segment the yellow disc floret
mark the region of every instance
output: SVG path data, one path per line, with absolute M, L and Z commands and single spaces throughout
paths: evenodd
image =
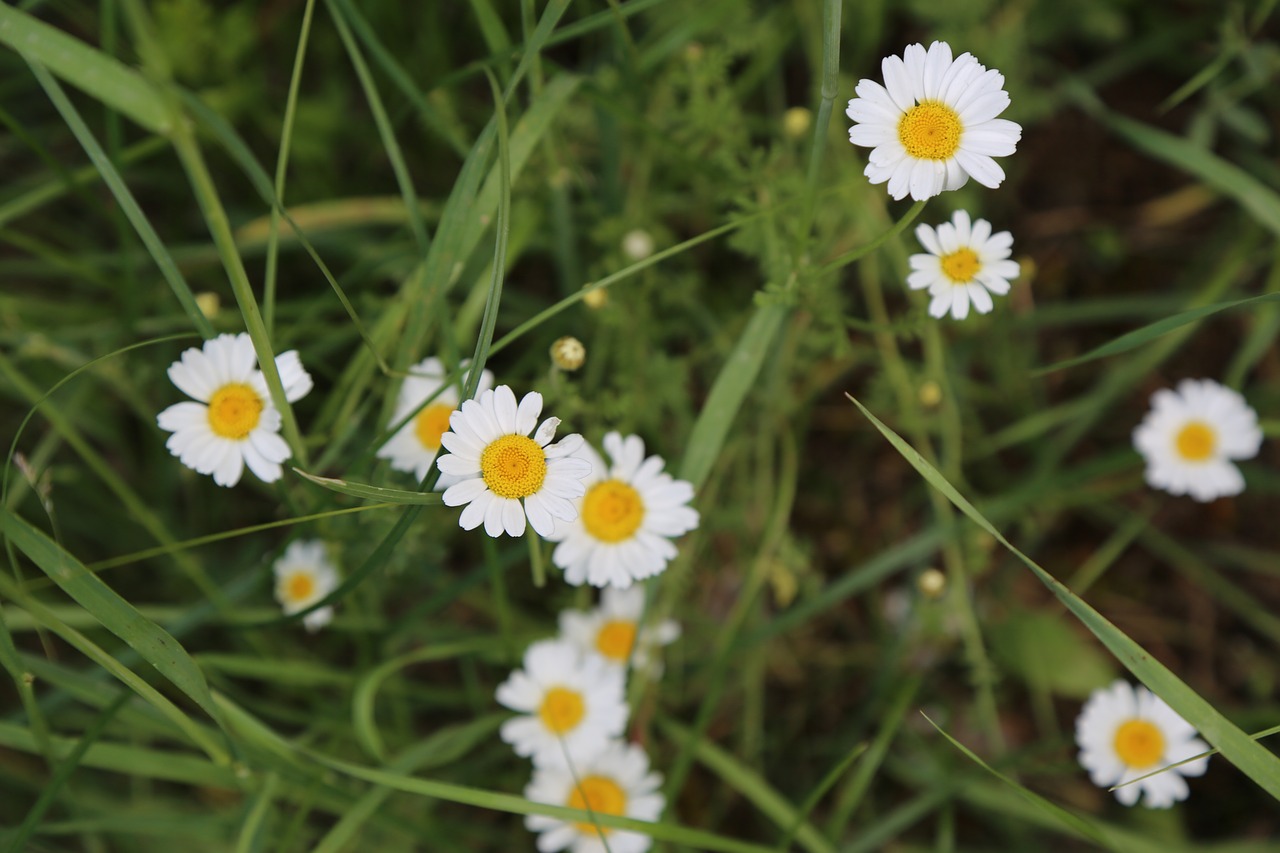
M 543 448 L 527 436 L 511 434 L 500 437 L 488 444 L 482 452 L 480 460 L 481 475 L 487 487 L 496 495 L 503 498 L 520 499 L 535 493 L 541 488 L 546 474 L 546 456 Z
M 557 735 L 564 735 L 578 726 L 585 714 L 585 704 L 580 692 L 556 685 L 546 691 L 538 713 L 543 723 L 549 730 Z
M 582 778 L 571 792 L 566 805 L 571 808 L 588 810 L 595 814 L 621 815 L 625 814 L 628 800 L 626 792 L 611 778 L 595 775 L 589 775 Z M 598 832 L 607 834 L 612 830 L 607 827 L 599 827 L 589 822 L 580 822 L 575 825 L 582 834 L 594 834 Z
M 596 635 L 595 644 L 597 651 L 607 658 L 613 661 L 624 663 L 629 659 L 636 639 L 636 623 L 628 620 L 611 620 L 603 625 Z
M 1193 462 L 1202 462 L 1207 460 L 1213 455 L 1216 445 L 1216 434 L 1213 428 L 1204 422 L 1193 420 L 1184 425 L 1177 435 L 1175 441 L 1177 452 L 1182 459 Z
M 1165 747 L 1165 739 L 1160 729 L 1153 723 L 1135 718 L 1124 723 L 1117 729 L 1114 741 L 1114 748 L 1117 755 L 1128 767 L 1138 770 L 1149 768 L 1157 764 L 1162 758 Z
M 966 284 L 973 280 L 974 276 L 981 270 L 981 261 L 977 255 L 972 249 L 965 247 L 941 257 L 940 262 L 943 273 L 955 284 Z
M 441 436 L 450 429 L 450 417 L 455 408 L 451 405 L 437 402 L 429 405 L 422 409 L 414 420 L 414 427 L 415 435 L 424 448 L 433 451 L 439 449 Z
M 244 440 L 258 424 L 264 407 L 264 401 L 251 386 L 241 383 L 227 383 L 213 393 L 208 404 L 208 422 L 212 431 L 220 437 L 236 440 Z
M 609 543 L 616 543 L 630 538 L 640 526 L 645 514 L 644 502 L 636 489 L 621 480 L 609 479 L 593 485 L 584 496 L 581 512 L 582 521 L 587 532 L 598 540 Z
M 938 101 L 924 101 L 912 107 L 903 114 L 898 124 L 898 137 L 909 156 L 918 159 L 940 161 L 950 159 L 959 148 L 962 126 L 959 116 L 952 108 Z
M 314 595 L 316 590 L 316 583 L 312 573 L 305 571 L 296 571 L 286 576 L 281 585 L 282 592 L 281 596 L 287 603 L 300 603 L 309 601 Z

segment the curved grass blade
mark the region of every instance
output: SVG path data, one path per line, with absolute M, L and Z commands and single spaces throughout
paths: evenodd
M 297 468 L 292 468 L 295 473 L 307 480 L 329 490 L 359 498 L 378 501 L 388 505 L 400 504 L 419 505 L 441 505 L 441 494 L 434 492 L 422 492 L 385 488 L 338 479 L 322 477 L 308 473 Z

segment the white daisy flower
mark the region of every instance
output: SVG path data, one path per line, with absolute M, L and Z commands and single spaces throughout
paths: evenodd
M 589 445 L 584 444 L 578 454 L 592 465 L 583 499 L 577 502 L 578 515 L 557 526 L 552 538 L 561 542 L 552 554 L 553 562 L 563 570 L 567 583 L 628 588 L 632 583 L 661 573 L 678 551 L 671 540 L 698 527 L 699 513 L 687 505 L 694 495 L 692 485 L 663 473 L 664 461 L 658 456 L 645 457 L 644 442 L 637 436 L 624 437 L 613 431 L 604 437 L 604 448 L 614 462 L 611 469 Z
M 909 194 L 917 202 L 963 186 L 970 176 L 988 188 L 998 187 L 1006 175 L 992 158 L 1013 154 L 1022 133 L 1019 124 L 996 117 L 1009 106 L 1009 96 L 1003 89 L 1003 75 L 982 65 L 968 52 L 953 60 L 950 45 L 935 40 L 927 52 L 921 44 L 908 45 L 902 58 L 893 55 L 882 60 L 884 86 L 866 78 L 859 81 L 845 114 L 856 123 L 850 130 L 850 141 L 855 145 L 872 148 L 864 173 L 873 185 L 888 182 L 888 192 L 896 201 Z
M 584 444 L 580 435 L 572 434 L 552 445 L 559 418 L 549 417 L 533 431 L 542 407 L 542 395 L 531 391 L 517 404 L 512 390 L 504 385 L 462 403 L 461 408 L 450 415 L 450 431 L 441 435 L 441 443 L 450 453 L 437 459 L 438 470 L 459 480 L 443 493 L 443 503 L 449 506 L 467 505 L 460 517 L 460 526 L 468 531 L 482 524 L 490 537 L 524 535 L 526 520 L 538 534 L 546 538 L 553 532 L 555 520 L 571 521 L 578 515 L 572 500 L 585 494 L 582 479 L 590 473 L 590 462 L 572 455 Z
M 605 749 L 590 760 L 570 768 L 559 766 L 537 767 L 524 793 L 528 801 L 581 809 L 596 814 L 614 815 L 648 821 L 658 821 L 666 801 L 660 791 L 662 775 L 650 771 L 648 757 L 640 746 L 612 740 Z M 527 815 L 524 823 L 529 830 L 541 833 L 536 843 L 539 853 L 554 853 L 567 849 L 572 853 L 642 853 L 650 848 L 653 839 L 642 833 L 609 828 L 592 821 L 571 822 L 542 815 Z
M 458 405 L 458 385 L 445 384 L 447 372 L 439 358 L 425 359 L 413 367 L 401 386 L 391 424 L 397 423 L 413 412 L 418 413 L 400 428 L 377 452 L 377 457 L 390 460 L 392 469 L 413 473 L 419 482 L 426 476 L 441 445 L 441 437 L 449 428 L 450 418 Z M 490 371 L 483 369 L 476 394 L 492 388 L 494 376 Z M 437 482 L 435 489 L 443 490 L 459 481 L 457 477 L 442 475 Z M 465 374 L 458 383 L 465 385 L 467 378 Z M 432 402 L 422 405 L 434 396 Z
M 675 641 L 680 635 L 680 626 L 674 620 L 665 620 L 657 624 L 640 625 L 645 606 L 645 592 L 642 586 L 636 585 L 626 589 L 604 588 L 598 608 L 591 611 L 564 610 L 559 614 L 560 636 L 586 653 L 597 652 L 613 666 L 623 669 L 630 667 L 657 677 L 661 670 L 660 662 L 651 660 L 654 651 Z
M 928 253 L 910 255 L 909 264 L 913 271 L 907 276 L 907 285 L 914 290 L 928 288 L 931 299 L 928 312 L 937 319 L 950 312 L 957 321 L 967 317 L 971 302 L 977 313 L 984 314 L 993 310 L 991 294 L 1004 295 L 1010 290 L 1010 282 L 1019 275 L 1020 265 L 1011 259 L 1012 236 L 1007 230 L 991 235 L 991 224 L 982 218 L 972 223 L 967 211 L 955 211 L 951 222 L 941 224 L 935 229 L 923 223 L 916 228 L 917 238 Z
M 1145 478 L 1149 485 L 1176 495 L 1189 494 L 1198 501 L 1206 502 L 1222 496 L 1236 495 L 1243 491 L 1245 481 L 1231 459 L 1250 459 L 1258 453 L 1263 437 L 1254 411 L 1237 392 L 1209 379 L 1180 381 L 1176 392 L 1163 388 L 1152 395 L 1150 411 L 1133 433 L 1134 445 L 1146 460 Z
M 339 579 L 337 570 L 328 557 L 325 544 L 319 540 L 296 540 L 289 544 L 284 554 L 273 564 L 275 580 L 275 595 L 286 615 L 292 614 L 307 608 L 332 592 L 338 585 Z M 334 611 L 330 605 L 311 612 L 302 619 L 307 631 L 314 632 L 332 620 Z
M 1142 686 L 1135 688 L 1123 680 L 1117 680 L 1108 687 L 1093 691 L 1076 721 L 1076 741 L 1080 749 L 1079 760 L 1096 786 L 1111 788 L 1210 750 L 1197 736 L 1195 729 L 1178 715 L 1162 700 Z M 1204 775 L 1209 760 L 1205 756 L 1115 790 L 1115 797 L 1126 806 L 1135 805 L 1141 792 L 1145 794 L 1143 802 L 1148 808 L 1166 808 L 1188 796 L 1189 790 L 1183 777 Z
M 179 402 L 157 415 L 158 426 L 172 433 L 165 446 L 186 465 L 202 474 L 212 474 L 216 484 L 229 487 L 239 482 L 245 465 L 260 479 L 270 484 L 282 476 L 281 462 L 289 458 L 292 451 L 280 436 L 281 416 L 272 403 L 249 336 L 243 333 L 236 335 L 225 334 L 204 342 L 203 349 L 189 348 L 168 369 L 169 378 L 182 391 L 198 402 Z M 276 365 L 289 402 L 296 402 L 310 391 L 313 384 L 296 351 L 289 351 L 276 357 Z
M 523 714 L 505 721 L 500 730 L 501 739 L 510 744 L 518 755 L 530 758 L 538 765 L 585 761 L 601 750 L 609 740 L 622 734 L 629 714 L 625 700 L 623 672 L 595 654 L 584 654 L 572 644 L 557 640 L 534 642 L 526 651 L 522 669 L 514 671 L 495 691 L 498 703 Z

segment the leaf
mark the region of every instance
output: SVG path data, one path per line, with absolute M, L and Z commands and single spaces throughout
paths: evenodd
M 1087 698 L 1096 687 L 1113 679 L 1114 672 L 1109 660 L 1091 643 L 1069 628 L 1058 614 L 1035 611 L 1016 611 L 1006 620 L 993 626 L 988 633 L 993 655 L 1001 665 L 1016 675 L 1026 684 L 1042 687 L 1060 696 L 1080 699 Z
M 297 468 L 291 469 L 304 479 L 330 490 L 355 497 L 391 504 L 422 505 L 440 505 L 442 499 L 440 493 L 430 492 L 420 492 L 379 487 L 340 479 L 328 478 L 308 473 Z

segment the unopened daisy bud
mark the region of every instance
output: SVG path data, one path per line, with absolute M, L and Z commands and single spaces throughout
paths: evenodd
M 622 248 L 625 255 L 633 261 L 640 261 L 652 255 L 654 248 L 654 240 L 648 232 L 640 229 L 634 229 L 625 234 L 622 241 Z
M 804 136 L 809 130 L 812 124 L 812 116 L 811 111 L 803 107 L 792 107 L 785 112 L 783 122 L 784 133 L 788 138 L 798 139 Z
M 565 336 L 556 340 L 550 349 L 551 359 L 556 368 L 566 371 L 575 371 L 583 365 L 586 353 L 584 345 L 576 338 L 571 336 Z
M 946 576 L 940 571 L 935 568 L 929 568 L 920 574 L 917 580 L 917 587 L 921 594 L 932 600 L 939 600 L 946 590 Z
M 942 400 L 942 390 L 939 384 L 933 380 L 928 380 L 919 387 L 918 395 L 920 403 L 927 408 L 932 408 L 937 406 Z
M 705 54 L 705 50 L 702 44 L 698 42 L 690 42 L 685 49 L 685 59 L 691 63 L 699 63 Z
M 588 291 L 583 295 L 582 302 L 589 308 L 596 310 L 603 308 L 608 303 L 608 291 L 603 288 L 597 288 Z
M 195 299 L 197 306 L 205 318 L 211 320 L 215 319 L 220 309 L 220 298 L 218 294 L 213 292 L 203 292 L 195 295 Z

